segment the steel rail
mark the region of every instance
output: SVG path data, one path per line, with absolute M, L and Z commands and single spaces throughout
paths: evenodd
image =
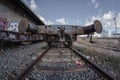
M 100 74 L 105 78 L 108 80 L 116 80 L 115 77 L 114 77 L 110 74 L 109 74 L 98 66 L 86 58 L 82 55 L 81 54 L 79 51 L 71 47 L 69 47 L 71 51 L 73 51 L 78 57 L 82 57 L 81 58 L 85 63 L 89 65 L 89 67 L 96 71 L 96 72 Z M 47 48 L 36 60 L 32 62 L 32 64 L 25 69 L 21 74 L 17 76 L 15 80 L 23 80 L 32 69 L 34 65 L 36 65 L 41 59 L 48 51 L 50 48 Z M 68 45 L 67 44 L 67 46 L 68 46 Z
M 81 60 L 84 60 L 88 65 L 89 63 L 89 67 L 90 67 L 96 71 L 100 74 L 105 78 L 108 80 L 116 80 L 115 77 L 114 77 L 110 74 L 109 74 L 98 66 L 91 61 L 86 58 L 82 55 L 81 54 L 79 51 L 73 48 L 69 47 L 70 49 L 71 50 L 77 55 L 83 59 Z
M 16 77 L 16 80 L 23 80 L 32 69 L 34 65 L 36 65 L 42 58 L 48 51 L 50 48 L 47 48 L 38 58 L 34 61 L 21 73 Z

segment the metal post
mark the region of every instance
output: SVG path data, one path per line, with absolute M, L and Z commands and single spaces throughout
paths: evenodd
M 116 27 L 116 34 L 117 32 L 117 27 L 116 18 L 114 16 L 113 20 L 114 18 L 115 29 Z
M 4 40 L 3 38 L 0 50 L 2 53 L 3 51 Z
M 88 42 L 93 43 L 92 38 L 92 32 L 90 35 L 90 41 Z

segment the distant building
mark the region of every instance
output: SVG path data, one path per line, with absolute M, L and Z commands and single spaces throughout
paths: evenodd
M 120 38 L 120 33 L 115 33 L 111 35 L 113 36 L 111 37 Z
M 0 0 L 0 15 L 1 17 L 5 17 L 8 22 L 7 24 L 5 20 L 4 22 L 1 18 L 0 21 L 0 27 L 8 26 L 9 28 L 9 25 L 13 25 L 13 23 L 9 23 L 12 21 L 17 22 L 15 24 L 19 23 L 19 21 L 23 18 L 21 17 L 26 16 L 30 22 L 31 25 L 33 26 L 40 25 L 44 25 L 44 24 L 30 9 L 21 1 L 23 0 Z

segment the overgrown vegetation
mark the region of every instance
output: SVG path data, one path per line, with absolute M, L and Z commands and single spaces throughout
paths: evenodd
M 94 60 L 98 65 L 99 63 L 97 62 L 100 62 L 108 66 L 110 66 L 110 68 L 111 68 L 115 71 L 112 71 L 118 75 L 114 75 L 116 76 L 119 76 L 120 72 L 120 58 L 117 58 L 113 56 L 108 55 L 98 52 L 96 51 L 98 50 L 93 50 L 80 47 L 76 46 L 78 47 L 74 46 L 78 51 L 82 52 L 82 54 L 90 57 L 90 60 L 94 59 Z M 100 66 L 102 66 L 101 64 Z
M 49 46 L 45 46 L 40 49 L 42 50 L 49 48 L 47 47 Z

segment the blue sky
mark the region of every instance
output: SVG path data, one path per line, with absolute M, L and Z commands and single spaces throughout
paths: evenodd
M 25 2 L 30 9 L 46 24 L 59 24 L 76 25 L 87 25 L 92 24 L 95 19 L 97 19 L 101 21 L 103 25 L 103 28 L 109 32 L 110 33 L 115 31 L 115 26 L 113 18 L 116 17 L 117 27 L 120 28 L 120 0 L 23 0 L 21 1 Z

